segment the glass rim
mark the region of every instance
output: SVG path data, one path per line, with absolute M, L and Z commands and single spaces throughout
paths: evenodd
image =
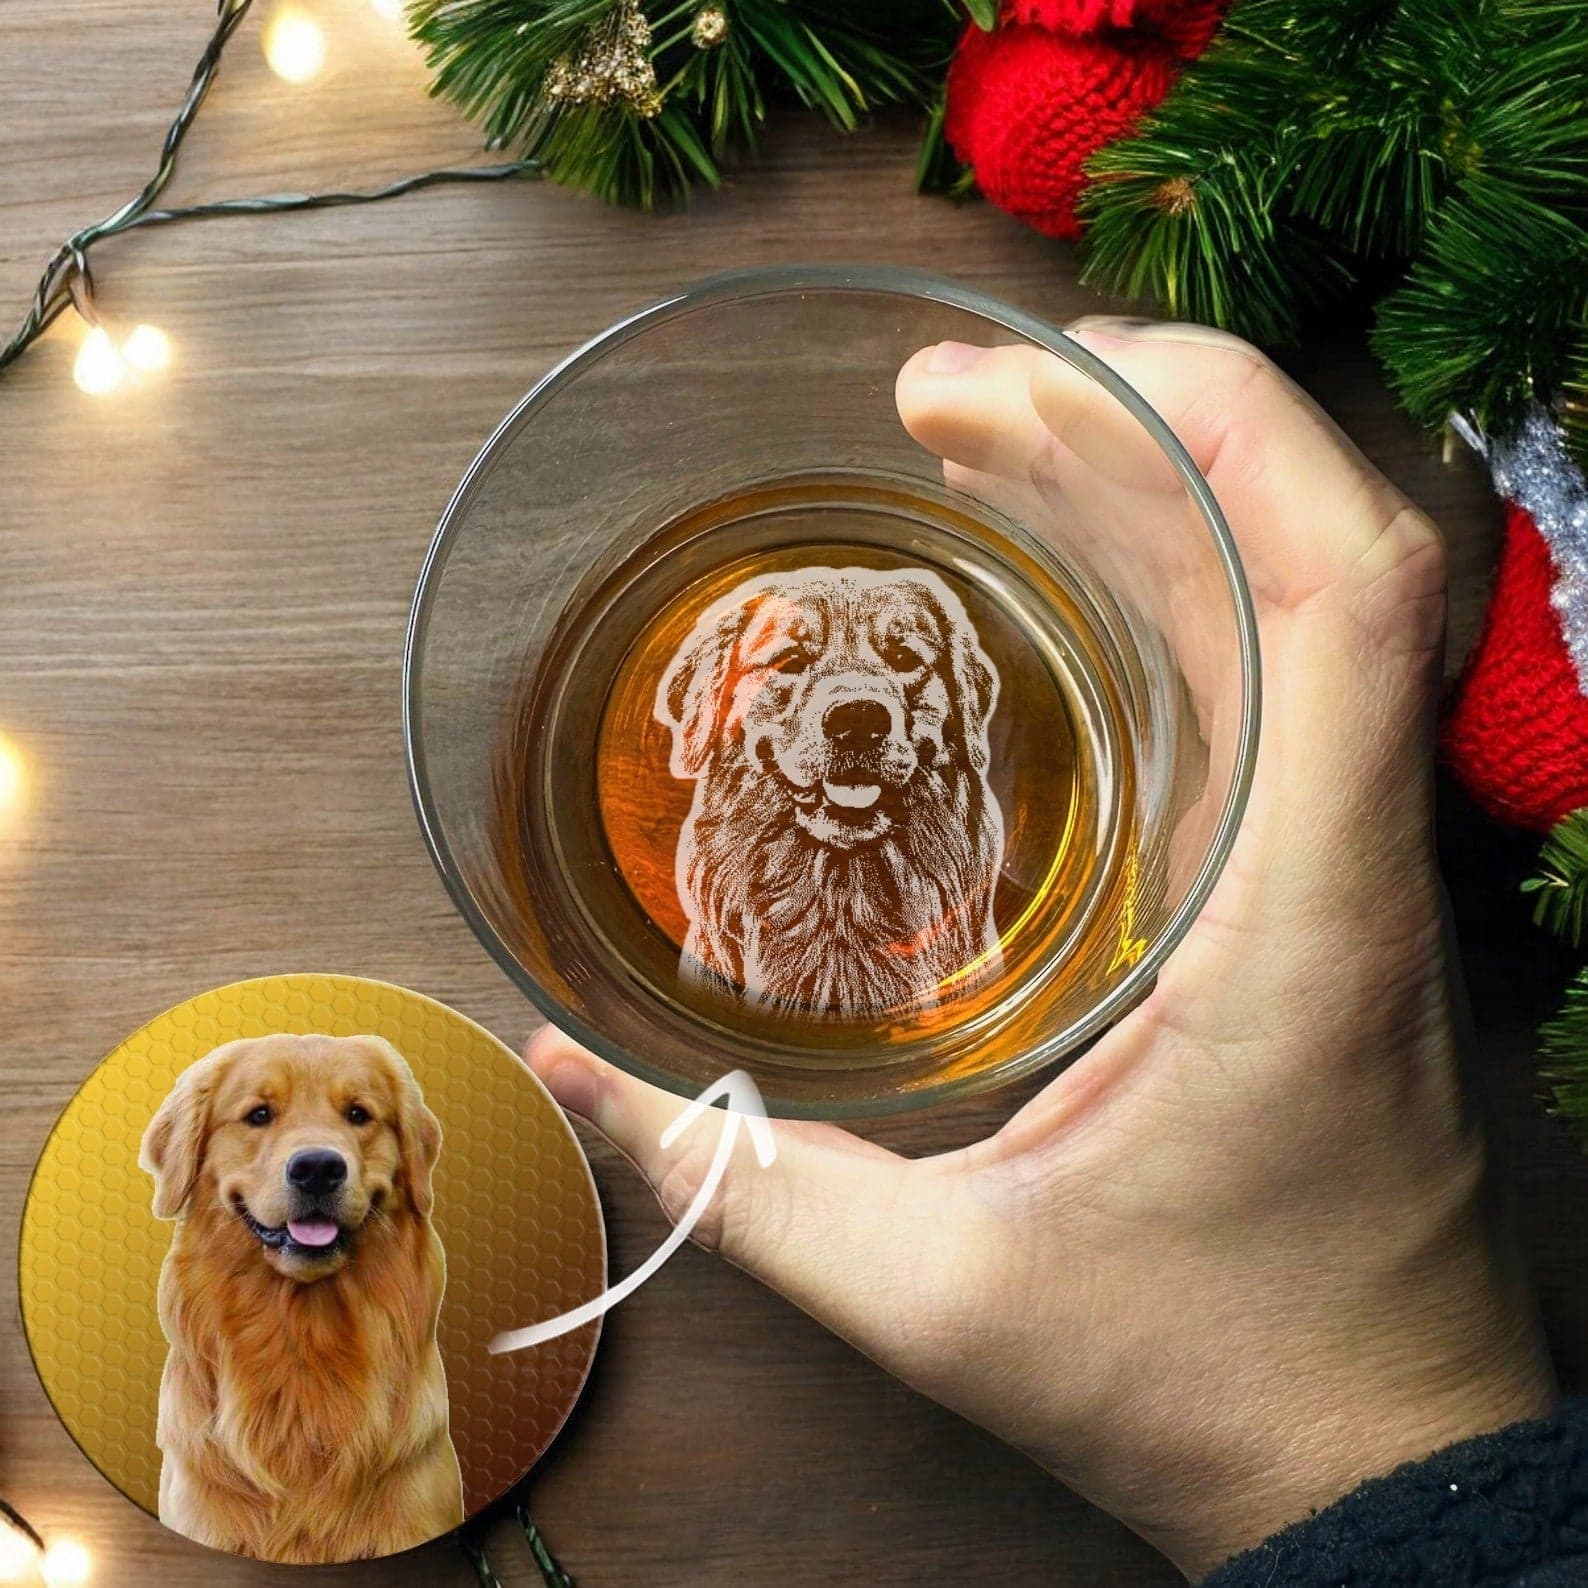
M 945 277 L 902 267 L 817 265 L 744 268 L 709 276 L 618 320 L 559 360 L 500 420 L 465 472 L 443 511 L 421 565 L 405 634 L 401 682 L 404 749 L 411 797 L 428 853 L 456 909 L 500 968 L 547 1020 L 598 1056 L 677 1096 L 692 1097 L 697 1089 L 612 1042 L 561 1003 L 529 973 L 477 904 L 454 859 L 435 807 L 420 730 L 424 647 L 437 588 L 466 513 L 503 451 L 532 416 L 582 371 L 648 329 L 702 309 L 761 298 L 836 293 L 925 300 L 969 313 L 1049 351 L 1108 391 L 1134 417 L 1167 457 L 1211 536 L 1234 611 L 1241 667 L 1242 703 L 1230 786 L 1204 857 L 1184 897 L 1136 963 L 1100 1001 L 1043 1041 L 983 1071 L 886 1094 L 849 1099 L 773 1099 L 767 1110 L 777 1118 L 874 1119 L 1009 1085 L 1090 1041 L 1141 1000 L 1206 903 L 1229 857 L 1246 808 L 1256 761 L 1261 703 L 1261 675 L 1256 614 L 1234 537 L 1206 480 L 1172 429 L 1138 391 L 1110 366 L 1063 330 Z

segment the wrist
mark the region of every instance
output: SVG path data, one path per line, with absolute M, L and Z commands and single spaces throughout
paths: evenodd
M 1266 1437 L 1254 1441 L 1243 1459 L 1220 1464 L 1223 1476 L 1189 1486 L 1180 1521 L 1155 1532 L 1151 1539 L 1194 1581 L 1284 1528 L 1336 1503 L 1362 1484 L 1456 1444 L 1520 1422 L 1550 1416 L 1560 1402 L 1558 1388 L 1543 1345 L 1530 1325 L 1501 1352 L 1480 1353 L 1487 1365 L 1459 1373 L 1355 1374 L 1346 1382 L 1316 1385 L 1310 1394 L 1300 1385 L 1275 1411 Z
M 1585 1565 L 1583 1520 L 1588 1514 L 1588 1400 L 1561 1403 L 1550 1416 L 1510 1423 L 1501 1429 L 1455 1443 L 1358 1486 L 1339 1501 L 1221 1564 L 1202 1588 L 1302 1588 L 1326 1582 L 1424 1582 L 1433 1574 L 1442 1582 L 1581 1582 Z

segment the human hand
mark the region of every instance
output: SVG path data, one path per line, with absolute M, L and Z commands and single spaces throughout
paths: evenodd
M 1446 572 L 1439 534 L 1270 363 L 1236 340 L 1194 328 L 1089 320 L 1072 332 L 1143 393 L 1181 438 L 1220 500 L 1240 545 L 1258 611 L 1265 676 L 1261 747 L 1248 813 L 1217 890 L 1143 1002 L 986 1142 L 911 1162 L 834 1126 L 779 1122 L 777 1164 L 762 1171 L 742 1149 L 696 1237 L 772 1286 L 907 1382 L 1015 1444 L 1196 1575 L 1405 1458 L 1550 1408 L 1556 1391 L 1525 1283 L 1492 1217 L 1482 1134 L 1462 1085 L 1458 1014 L 1432 842 L 1432 720 L 1442 652 Z M 906 426 L 963 481 L 1011 477 L 1039 488 L 1083 468 L 1123 489 L 1117 421 L 1061 361 L 1028 349 L 970 350 L 948 345 L 918 354 L 900 375 L 897 401 Z M 690 1203 L 711 1156 L 713 1132 L 658 1146 L 679 1103 L 546 1030 L 531 1043 L 528 1059 L 561 1104 L 586 1118 L 641 1168 L 674 1218 Z

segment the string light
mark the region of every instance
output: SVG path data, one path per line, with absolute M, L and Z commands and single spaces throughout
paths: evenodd
M 22 1582 L 32 1577 L 44 1552 L 43 1540 L 29 1522 L 4 1499 L 0 1499 L 0 1582 L 9 1583 Z
M 20 806 L 26 789 L 26 770 L 24 758 L 19 748 L 4 734 L 0 734 L 0 818 Z M 18 1530 L 18 1519 L 0 1501 L 0 1515 L 4 1515 L 4 1523 L 0 1523 L 0 1563 L 7 1561 L 15 1551 L 14 1540 L 25 1535 L 26 1529 Z M 4 1566 L 0 1564 L 0 1582 L 12 1580 L 5 1575 Z
M 376 13 L 384 19 L 390 21 L 396 21 L 402 18 L 404 13 L 404 0 L 371 0 L 372 7 Z
M 73 379 L 81 391 L 92 396 L 108 395 L 122 385 L 127 373 L 126 362 L 104 326 L 92 326 L 80 347 L 73 365 Z
M 85 1546 L 73 1539 L 57 1539 L 47 1547 L 40 1563 L 40 1573 L 48 1588 L 75 1588 L 88 1582 L 92 1573 L 91 1557 Z
M 39 1552 L 30 1541 L 10 1528 L 6 1528 L 0 1535 L 0 1583 L 20 1583 L 32 1574 L 39 1557 Z
M 169 365 L 171 354 L 169 339 L 159 328 L 149 324 L 138 324 L 118 347 L 108 330 L 102 325 L 91 326 L 74 360 L 73 378 L 80 390 L 91 396 L 104 396 L 120 389 L 133 374 L 150 375 L 163 371 Z
M 267 23 L 262 39 L 265 58 L 272 71 L 289 83 L 298 84 L 306 83 L 318 75 L 324 66 L 326 49 L 324 35 L 318 23 L 308 14 L 294 7 L 282 7 Z
M 187 93 L 167 131 L 156 170 L 139 192 L 103 219 L 72 234 L 51 257 L 40 278 L 29 310 L 17 331 L 0 350 L 0 373 L 18 359 L 64 311 L 74 306 L 90 329 L 74 361 L 74 379 L 85 392 L 100 396 L 126 385 L 129 370 L 145 375 L 164 367 L 170 356 L 169 340 L 154 326 L 138 325 L 118 348 L 93 307 L 93 286 L 88 264 L 89 249 L 102 240 L 143 226 L 247 214 L 270 214 L 377 202 L 445 183 L 488 182 L 540 174 L 539 161 L 529 157 L 491 166 L 438 169 L 408 176 L 372 190 L 307 194 L 291 193 L 212 201 L 185 206 L 158 208 L 154 204 L 174 174 L 179 150 L 216 76 L 224 48 L 248 12 L 254 0 L 217 0 L 218 21 L 192 73 Z M 309 13 L 289 5 L 273 15 L 263 38 L 267 60 L 287 81 L 304 82 L 319 72 L 325 57 L 324 34 Z M 381 15 L 401 15 L 402 0 L 371 0 Z
M 158 373 L 168 366 L 171 356 L 170 342 L 165 333 L 153 324 L 141 323 L 136 325 L 121 346 L 120 353 L 127 365 L 144 374 Z

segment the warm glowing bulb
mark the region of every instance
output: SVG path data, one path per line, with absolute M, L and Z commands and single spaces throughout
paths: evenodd
M 120 348 L 121 356 L 129 366 L 143 373 L 154 373 L 162 370 L 170 363 L 171 351 L 169 339 L 159 328 L 151 324 L 144 323 L 135 326 Z
M 7 1583 L 21 1582 L 30 1577 L 39 1558 L 39 1551 L 33 1542 L 14 1526 L 0 1522 L 0 1582 Z M 0 808 L 6 803 L 5 782 L 7 775 L 6 753 L 9 747 L 0 740 Z
M 286 8 L 277 12 L 265 29 L 262 41 L 267 63 L 278 76 L 291 83 L 303 83 L 317 75 L 322 68 L 325 56 L 325 38 L 317 22 L 302 11 Z
M 386 20 L 393 21 L 399 20 L 404 15 L 404 0 L 371 0 L 371 4 L 376 13 Z
M 73 1588 L 88 1581 L 91 1575 L 91 1560 L 88 1550 L 79 1542 L 69 1539 L 58 1539 L 47 1547 L 40 1563 L 40 1573 L 49 1588 Z
M 79 349 L 73 368 L 73 380 L 84 393 L 97 396 L 108 394 L 119 387 L 126 375 L 126 363 L 104 327 L 97 326 L 92 328 Z
M 7 738 L 0 733 L 0 815 L 21 804 L 26 783 L 25 764 L 21 751 Z M 9 1561 L 18 1541 L 29 1550 L 34 1549 L 30 1541 L 13 1527 L 0 1527 L 0 1581 L 10 1580 L 5 1575 L 5 1563 Z M 29 1554 L 26 1558 L 30 1560 L 34 1557 Z

